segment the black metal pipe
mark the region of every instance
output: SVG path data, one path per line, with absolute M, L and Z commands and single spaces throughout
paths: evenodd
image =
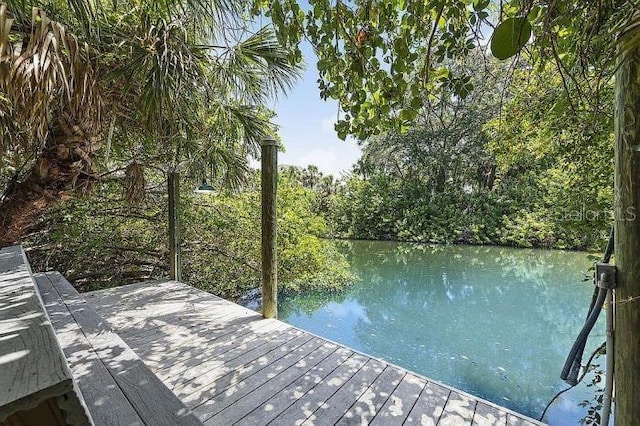
M 565 374 L 564 368 L 561 378 L 573 386 L 577 383 L 577 379 L 580 369 L 586 342 L 585 340 L 584 344 L 579 345 L 573 357 L 572 363 L 568 374 Z M 602 263 L 609 263 L 609 262 L 614 251 L 614 245 L 615 227 L 612 225 L 608 241 L 603 257 Z M 593 310 L 596 305 L 600 292 L 598 287 L 594 287 L 594 289 L 587 314 L 587 318 L 585 321 L 585 325 L 591 315 Z M 571 358 L 571 354 L 570 353 L 565 364 L 565 368 L 567 368 L 567 364 Z M 601 302 L 599 306 L 603 306 Z
M 568 383 L 573 386 L 577 383 L 577 379 L 584 350 L 588 336 L 595 324 L 601 311 L 606 295 L 609 290 L 603 288 L 599 288 L 596 300 L 581 331 L 575 341 L 570 351 L 561 373 L 560 377 Z

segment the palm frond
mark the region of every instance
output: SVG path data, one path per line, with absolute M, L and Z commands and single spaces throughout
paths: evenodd
M 208 139 L 195 142 L 193 141 L 185 140 L 182 148 L 187 160 L 187 170 L 189 175 L 199 178 L 205 178 L 211 183 L 224 186 L 232 190 L 238 189 L 245 184 L 249 174 L 249 169 L 247 153 L 242 144 L 216 139 Z
M 202 24 L 211 26 L 212 23 L 236 22 L 240 19 L 244 6 L 243 2 L 235 0 L 158 0 L 153 2 L 158 14 L 166 19 L 174 19 L 176 13 L 198 19 Z
M 9 16 L 9 11 L 6 4 L 0 4 L 0 92 L 11 104 L 14 118 L 26 128 L 31 130 L 38 140 L 44 141 L 50 125 L 50 111 L 56 108 L 64 109 L 71 114 L 86 117 L 90 115 L 99 116 L 100 100 L 95 77 L 96 61 L 95 56 L 87 44 L 82 42 L 58 22 L 52 21 L 42 9 L 34 9 L 30 28 L 12 32 L 13 18 Z
M 124 81 L 130 91 L 139 90 L 134 99 L 144 120 L 151 129 L 157 128 L 163 121 L 178 117 L 182 120 L 186 120 L 197 115 L 198 105 L 196 99 L 203 92 L 206 85 L 206 68 L 207 59 L 204 49 L 190 42 L 187 29 L 178 21 L 170 22 L 158 21 L 140 29 L 139 35 L 129 36 L 121 47 L 129 60 L 115 69 L 109 78 L 115 81 Z
M 237 98 L 244 99 L 251 104 L 263 103 L 269 97 L 284 93 L 291 89 L 302 73 L 302 65 L 298 63 L 292 63 L 286 50 L 278 42 L 272 27 L 265 26 L 247 38 L 219 53 L 217 66 L 212 71 L 211 78 L 213 86 L 225 88 Z

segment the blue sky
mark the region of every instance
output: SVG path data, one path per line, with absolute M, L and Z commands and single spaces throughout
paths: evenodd
M 285 146 L 286 151 L 279 156 L 279 163 L 305 167 L 310 164 L 314 164 L 324 173 L 339 177 L 341 171 L 348 171 L 361 155 L 361 151 L 355 140 L 351 139 L 344 141 L 339 140 L 333 128 L 338 112 L 337 101 L 323 101 L 320 97 L 317 85 L 318 73 L 316 67 L 316 57 L 312 49 L 306 42 L 302 49 L 306 64 L 306 69 L 301 79 L 296 86 L 286 97 L 282 96 L 271 105 L 278 115 L 274 120 L 280 127 L 280 135 Z

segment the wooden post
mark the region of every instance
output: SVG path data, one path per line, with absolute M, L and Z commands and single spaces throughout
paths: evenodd
M 276 251 L 277 239 L 277 218 L 276 211 L 277 189 L 277 156 L 278 142 L 272 138 L 267 138 L 262 141 L 261 169 L 262 209 L 262 269 L 261 273 L 262 289 L 262 314 L 264 318 L 277 318 L 277 255 Z
M 619 53 L 615 84 L 615 203 L 615 263 L 617 267 L 617 287 L 615 291 L 615 349 L 614 353 L 615 367 L 615 422 L 617 426 L 637 425 L 640 418 L 640 46 L 637 41 L 640 36 L 640 27 L 636 27 L 621 35 L 618 47 Z
M 168 189 L 169 230 L 169 275 L 171 280 L 181 281 L 181 262 L 180 245 L 179 196 L 179 187 L 180 175 L 176 172 L 169 172 L 167 181 Z

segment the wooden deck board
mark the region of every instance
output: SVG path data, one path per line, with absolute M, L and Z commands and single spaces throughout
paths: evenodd
M 341 364 L 354 353 L 343 347 L 339 347 L 334 352 L 313 367 L 283 390 L 269 395 L 267 401 L 255 406 L 255 408 L 236 424 L 240 425 L 251 426 L 258 424 L 266 424 L 279 416 L 284 411 L 299 400 L 300 396 L 305 394 L 319 383 L 328 375 L 341 365 Z M 264 386 L 271 386 L 267 382 Z
M 196 367 L 201 364 L 210 360 L 217 359 L 224 355 L 228 356 L 237 353 L 242 353 L 247 352 L 265 343 L 265 338 L 272 337 L 284 330 L 280 322 L 268 320 L 253 323 L 254 327 L 245 327 L 238 332 L 233 330 L 228 334 L 218 337 L 219 340 L 216 345 L 206 345 L 203 349 L 197 346 L 189 348 L 186 352 L 182 352 L 177 356 L 173 358 L 168 358 L 164 362 L 158 362 L 157 374 L 163 377 L 169 378 L 181 374 L 187 370 Z
M 280 348 L 297 338 L 302 340 L 307 336 L 285 329 L 255 348 L 246 352 L 236 351 L 231 355 L 224 354 L 210 361 L 188 370 L 175 380 L 165 382 L 190 406 L 198 405 L 207 398 L 217 394 L 217 390 L 232 378 L 240 379 L 249 375 L 265 366 L 266 359 L 270 357 L 271 352 L 277 353 Z
M 242 397 L 216 415 L 215 420 L 222 423 L 235 424 L 241 420 L 245 420 L 254 409 L 262 404 L 275 394 L 279 394 L 296 382 L 296 380 L 305 375 L 314 367 L 336 352 L 336 345 L 329 344 L 319 339 L 315 339 L 311 341 L 317 347 L 302 359 L 297 359 L 296 363 L 279 372 L 270 372 L 270 380 L 256 383 L 254 388 L 252 388 L 248 394 Z M 253 424 L 264 422 L 264 418 L 258 418 Z M 257 375 L 252 377 L 257 379 Z
M 273 324 L 267 320 L 258 320 L 254 318 L 237 318 L 228 320 L 224 326 L 212 325 L 209 337 L 195 335 L 186 329 L 172 335 L 168 335 L 163 339 L 156 339 L 145 342 L 141 342 L 136 339 L 127 339 L 135 350 L 146 359 L 155 362 L 158 369 L 165 369 L 178 362 L 197 357 L 201 360 L 206 359 L 208 353 L 214 348 L 221 346 L 229 347 L 239 341 L 247 342 L 246 340 L 274 329 L 285 330 L 280 323 Z M 159 351 L 162 347 L 165 350 Z M 167 347 L 172 348 L 167 351 Z
M 459 393 L 455 392 L 451 392 L 448 399 L 441 417 L 438 424 L 444 426 L 471 425 L 474 414 L 477 401 Z
M 274 424 L 298 425 L 305 421 L 323 404 L 367 362 L 367 358 L 357 354 L 353 354 L 348 358 L 342 364 L 311 389 L 301 396 L 290 406 L 285 410 L 274 420 Z
M 433 383 L 427 383 L 423 389 L 418 399 L 412 409 L 406 421 L 407 424 L 437 424 L 443 412 L 444 407 L 449 397 L 451 390 Z
M 490 406 L 482 402 L 477 403 L 472 423 L 473 426 L 503 426 L 507 424 L 507 414 L 497 409 L 496 407 Z
M 163 386 L 160 380 L 154 375 L 150 373 L 137 355 L 110 328 L 59 273 L 46 273 L 48 278 L 73 318 L 82 328 L 82 333 L 94 352 L 104 365 L 130 403 L 146 424 L 150 424 L 171 426 L 177 423 L 187 425 L 198 424 L 197 419 L 175 397 L 167 387 Z
M 373 418 L 381 409 L 406 374 L 407 373 L 391 366 L 386 366 L 384 370 L 380 375 L 347 411 L 337 423 L 339 425 L 358 425 L 370 423 Z
M 523 418 L 518 415 L 513 414 L 509 413 L 508 415 L 507 413 L 507 425 L 510 426 L 525 426 L 529 425 L 529 424 L 526 419 Z
M 86 339 L 78 325 L 64 303 L 55 290 L 47 275 L 39 274 L 35 278 L 48 313 L 51 319 L 58 339 L 69 364 L 71 371 L 81 390 L 85 402 L 96 425 L 106 425 L 114 423 L 114 419 L 118 419 L 118 423 L 125 425 L 144 425 L 143 421 L 128 400 Z
M 185 342 L 188 341 L 194 347 L 203 347 L 213 339 L 220 335 L 224 335 L 231 331 L 239 331 L 233 329 L 252 324 L 258 319 L 254 317 L 235 317 L 226 319 L 223 323 L 212 323 L 208 332 L 197 328 L 195 329 L 191 328 L 189 324 L 178 326 L 163 325 L 151 331 L 150 336 L 139 335 L 133 336 L 123 335 L 130 343 L 132 347 L 139 348 L 141 353 L 148 351 L 151 355 L 155 350 L 155 346 L 160 345 L 168 346 L 178 349 L 182 349 Z
M 316 411 L 302 424 L 308 426 L 318 424 L 335 424 L 352 405 L 354 400 L 358 400 L 368 388 L 370 384 L 376 380 L 385 368 L 384 364 L 374 359 L 370 359 L 328 399 L 316 409 Z
M 202 330 L 206 335 L 210 331 L 212 322 L 221 326 L 236 318 L 247 318 L 255 320 L 255 316 L 246 316 L 238 315 L 238 312 L 232 309 L 218 310 L 200 306 L 198 313 L 182 317 L 183 322 L 178 325 L 169 324 L 161 318 L 151 318 L 146 321 L 145 328 L 122 334 L 143 347 L 148 342 L 152 342 L 187 330 L 191 333 L 195 334 Z
M 267 366 L 244 379 L 239 380 L 234 378 L 226 383 L 222 383 L 220 388 L 229 385 L 212 398 L 202 404 L 194 410 L 201 420 L 205 422 L 215 416 L 214 422 L 220 424 L 232 424 L 242 418 L 244 414 L 250 410 L 242 404 L 234 404 L 266 383 L 270 386 L 260 388 L 261 392 L 269 393 L 276 392 L 281 383 L 275 377 L 286 371 L 291 374 L 290 368 L 294 369 L 295 375 L 295 365 L 308 358 L 312 362 L 311 354 L 324 343 L 319 339 L 312 338 L 296 347 L 283 348 L 278 355 L 285 354 L 277 360 L 266 360 Z M 307 363 L 303 362 L 299 369 L 304 368 Z
M 235 368 L 223 368 L 224 374 L 216 379 L 216 387 L 190 395 L 186 400 L 195 407 L 194 411 L 198 414 L 201 419 L 206 420 L 214 414 L 219 411 L 220 407 L 224 408 L 227 403 L 231 404 L 238 398 L 244 395 L 256 381 L 260 383 L 267 380 L 269 370 L 286 368 L 293 363 L 298 351 L 303 356 L 311 349 L 307 345 L 311 336 L 302 334 L 282 344 L 276 344 L 270 348 L 265 345 L 260 347 L 260 356 L 241 364 L 237 360 L 242 357 L 234 359 Z
M 0 248 L 0 423 L 16 411 L 31 409 L 47 399 L 70 393 L 73 389 L 72 376 L 62 352 L 58 345 L 54 331 L 37 292 L 25 254 L 20 245 Z
M 422 391 L 426 384 L 425 380 L 412 374 L 406 374 L 371 423 L 373 425 L 399 425 L 403 424 L 415 405 Z
M 541 423 L 373 358 L 360 354 L 275 320 L 263 320 L 257 313 L 180 283 L 167 282 L 145 283 L 92 292 L 86 298 L 139 356 L 205 424 L 272 425 L 377 424 L 477 425 L 510 424 L 537 425 Z
M 203 323 L 214 317 L 219 317 L 221 313 L 239 316 L 250 316 L 258 318 L 260 316 L 256 312 L 246 309 L 237 309 L 222 299 L 213 296 L 203 299 L 199 291 L 174 281 L 154 283 L 158 287 L 157 291 L 135 284 L 127 287 L 132 287 L 131 295 L 127 295 L 127 305 L 122 304 L 122 295 L 116 292 L 117 288 L 106 290 L 110 292 L 106 298 L 101 298 L 101 303 L 96 306 L 96 310 L 103 318 L 112 318 L 110 323 L 117 327 L 124 326 L 120 332 L 121 336 L 148 335 L 150 330 L 167 323 L 162 319 L 166 316 L 173 320 L 177 315 L 180 319 L 180 325 Z M 84 295 L 89 304 L 95 296 L 95 292 Z

